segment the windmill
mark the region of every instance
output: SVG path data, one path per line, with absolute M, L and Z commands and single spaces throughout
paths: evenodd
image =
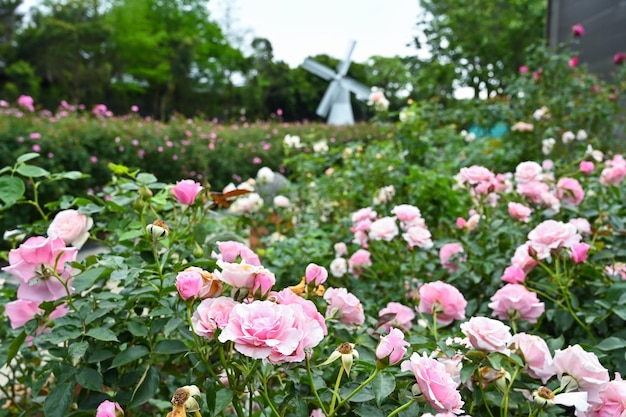
M 331 69 L 308 58 L 303 62 L 302 67 L 308 71 L 330 82 L 330 83 L 316 111 L 320 117 L 328 117 L 327 122 L 334 125 L 350 125 L 354 124 L 354 118 L 350 100 L 350 92 L 361 98 L 369 98 L 371 89 L 353 79 L 346 76 L 351 62 L 350 58 L 355 46 L 356 41 L 351 41 L 349 45 L 345 59 L 339 63 L 336 72 Z

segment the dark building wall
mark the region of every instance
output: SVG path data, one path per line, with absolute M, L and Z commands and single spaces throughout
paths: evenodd
M 626 0 L 549 0 L 547 33 L 550 45 L 555 46 L 572 38 L 571 28 L 574 24 L 581 23 L 585 29 L 585 34 L 574 47 L 573 53 L 579 56 L 579 63 L 587 65 L 590 72 L 595 73 L 608 80 L 615 69 L 613 62 L 613 55 L 619 52 L 626 52 Z

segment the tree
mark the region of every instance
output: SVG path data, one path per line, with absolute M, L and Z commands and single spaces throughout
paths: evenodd
M 419 0 L 424 13 L 418 25 L 424 29 L 424 38 L 415 40 L 419 49 L 424 41 L 436 61 L 441 65 L 453 64 L 457 69 L 457 80 L 461 86 L 473 87 L 475 98 L 481 90 L 489 95 L 493 92 L 502 93 L 508 77 L 517 73 L 519 67 L 524 64 L 524 52 L 528 46 L 542 41 L 545 32 L 546 0 Z

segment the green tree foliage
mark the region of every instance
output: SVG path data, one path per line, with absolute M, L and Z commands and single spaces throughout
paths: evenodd
M 420 4 L 424 12 L 419 24 L 424 30 L 424 41 L 432 54 L 434 62 L 443 69 L 449 64 L 453 64 L 457 70 L 456 78 L 460 85 L 472 87 L 476 97 L 480 91 L 501 93 L 506 84 L 507 78 L 517 73 L 519 66 L 524 64 L 525 51 L 528 46 L 542 41 L 545 33 L 546 6 L 547 2 L 543 0 L 420 0 Z M 416 46 L 421 47 L 419 39 Z

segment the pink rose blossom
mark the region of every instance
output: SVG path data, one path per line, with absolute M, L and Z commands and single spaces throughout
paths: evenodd
M 520 268 L 527 274 L 536 266 L 536 262 L 530 254 L 530 246 L 526 243 L 517 248 L 514 255 L 511 259 L 511 264 Z
M 23 326 L 28 322 L 36 317 L 35 316 L 44 312 L 39 307 L 40 303 L 39 302 L 17 299 L 19 300 L 12 301 L 5 304 L 5 315 L 10 319 L 11 328 L 15 329 Z
M 404 339 L 404 333 L 399 329 L 395 328 L 391 328 L 386 336 L 382 336 L 375 351 L 376 358 L 381 361 L 386 362 L 388 361 L 388 365 L 394 365 L 400 361 L 407 352 L 406 346 L 411 345 L 406 341 Z
M 237 304 L 232 309 L 228 323 L 217 339 L 221 342 L 233 341 L 235 349 L 243 355 L 256 359 L 267 359 L 272 363 L 299 362 L 305 359 L 305 350 L 315 347 L 323 338 L 323 330 L 316 321 L 312 321 L 307 317 L 299 304 L 278 304 L 268 301 L 256 301 L 249 304 Z
M 98 407 L 96 411 L 96 417 L 118 417 L 123 416 L 124 412 L 120 405 L 116 402 L 112 402 L 108 400 L 104 400 Z
M 599 398 L 599 393 L 606 385 L 610 381 L 608 370 L 603 367 L 594 353 L 585 351 L 580 345 L 576 344 L 563 350 L 556 350 L 554 356 L 553 361 L 559 381 L 563 379 L 564 375 L 569 375 L 574 380 L 577 385 L 567 390 L 576 389 L 587 392 L 589 403 L 597 402 Z
M 421 218 L 421 213 L 418 207 L 406 204 L 402 204 L 394 207 L 390 212 L 395 215 L 402 223 L 410 224 L 416 219 Z
M 347 254 L 347 245 L 343 242 L 339 242 L 335 244 L 334 243 L 335 256 L 337 257 L 341 257 Z
M 514 202 L 509 202 L 508 206 L 508 210 L 509 214 L 513 219 L 527 223 L 528 223 L 530 219 L 530 215 L 533 211 L 531 208 L 527 207 L 522 204 Z
M 570 68 L 574 68 L 578 66 L 578 62 L 579 60 L 578 56 L 574 56 L 568 61 L 568 65 Z
M 602 170 L 599 181 L 602 185 L 611 186 L 618 186 L 626 175 L 626 165 L 614 165 L 612 166 L 608 166 Z
M 202 276 L 198 270 L 194 269 L 189 269 L 178 273 L 176 280 L 176 287 L 180 295 L 184 300 L 188 300 L 190 298 L 199 298 L 204 282 Z
M 418 247 L 424 249 L 430 249 L 433 245 L 432 236 L 430 232 L 426 227 L 418 226 L 414 226 L 408 228 L 406 232 L 402 234 L 403 239 L 407 242 L 409 248 Z
M 595 168 L 595 164 L 591 161 L 586 161 L 582 160 L 580 164 L 579 169 L 581 173 L 586 174 L 590 174 Z
M 545 312 L 545 304 L 539 301 L 536 293 L 530 291 L 520 284 L 507 284 L 496 292 L 491 298 L 491 303 L 487 304 L 493 311 L 493 315 L 502 320 L 524 320 L 530 323 L 536 323 L 538 318 Z
M 12 275 L 20 280 L 17 295 L 20 299 L 39 302 L 56 300 L 67 295 L 66 289 L 60 281 L 51 275 L 52 270 L 71 288 L 71 268 L 66 267 L 66 263 L 75 261 L 78 248 L 67 248 L 61 238 L 47 238 L 40 236 L 33 236 L 25 241 L 16 249 L 12 249 L 9 253 L 9 266 L 1 268 L 6 272 Z
M 580 24 L 576 24 L 572 26 L 572 33 L 574 37 L 581 37 L 583 36 L 585 32 L 584 27 Z
M 575 219 L 570 219 L 569 224 L 573 224 L 576 228 L 579 233 L 584 236 L 587 236 L 591 234 L 591 226 L 588 220 L 584 218 L 573 218 Z
M 182 204 L 187 205 L 193 204 L 198 194 L 203 188 L 200 184 L 190 179 L 186 179 L 177 182 L 175 186 L 172 188 L 172 192 L 177 200 Z
M 540 203 L 542 195 L 549 193 L 550 187 L 545 183 L 538 181 L 530 181 L 523 183 L 518 183 L 516 190 L 519 194 L 527 198 L 536 203 Z
M 223 242 L 217 242 L 219 254 L 217 257 L 225 262 L 235 262 L 239 256 L 243 262 L 251 265 L 260 266 L 261 264 L 259 257 L 252 250 L 242 243 L 234 241 L 225 241 Z
M 502 281 L 512 284 L 520 283 L 525 281 L 526 274 L 522 268 L 517 265 L 512 265 L 507 267 L 504 272 L 502 278 L 501 276 Z
M 457 256 L 456 258 L 456 262 L 452 259 L 456 254 L 464 253 L 464 250 L 460 243 L 454 242 L 445 244 L 440 248 L 439 255 L 441 265 L 445 268 L 451 273 L 458 269 L 458 263 L 464 262 L 464 258 Z
M 614 380 L 606 384 L 599 394 L 599 403 L 593 404 L 590 412 L 590 416 L 599 417 L 611 417 L 626 416 L 626 382 L 622 379 L 620 374 L 616 372 Z
M 523 65 L 519 67 L 519 73 L 524 74 L 528 73 L 529 69 L 528 66 L 524 65 Z
M 221 269 L 221 274 L 218 274 L 219 278 L 225 283 L 235 288 L 253 288 L 258 284 L 257 280 L 259 275 L 266 275 L 273 276 L 273 273 L 261 266 L 251 265 L 244 262 L 240 263 L 228 263 L 218 259 L 217 264 Z
M 498 352 L 508 354 L 509 352 L 507 348 L 512 338 L 510 331 L 510 327 L 500 321 L 484 317 L 472 317 L 470 320 L 461 324 L 461 330 L 467 337 L 471 346 L 478 350 L 489 352 Z
M 421 357 L 418 353 L 413 353 L 409 359 L 401 363 L 401 371 L 411 371 L 414 375 L 421 392 L 430 405 L 436 410 L 440 412 L 449 412 L 457 414 L 463 412 L 462 407 L 464 403 L 457 389 L 457 384 L 447 372 L 445 366 L 435 359 L 428 357 L 425 352 Z
M 546 259 L 551 255 L 551 251 L 564 247 L 569 248 L 574 244 L 580 242 L 581 236 L 574 225 L 552 220 L 546 220 L 533 229 L 528 235 L 528 246 L 535 252 L 538 259 Z
M 465 183 L 469 183 L 471 185 L 476 185 L 482 183 L 487 183 L 489 184 L 495 180 L 495 174 L 487 168 L 482 166 L 474 165 L 473 166 L 461 168 L 459 173 L 461 181 Z
M 333 318 L 349 326 L 359 325 L 363 324 L 365 319 L 364 310 L 361 303 L 357 297 L 348 292 L 346 288 L 328 288 L 324 294 L 324 298 L 328 304 L 326 315 L 327 318 Z
M 572 260 L 576 263 L 582 263 L 586 261 L 588 250 L 589 252 L 590 246 L 583 242 L 581 243 L 576 243 L 571 246 L 571 256 Z
M 433 315 L 436 313 L 437 323 L 441 326 L 446 326 L 450 324 L 455 320 L 461 320 L 465 319 L 465 310 L 467 302 L 459 290 L 451 285 L 438 280 L 434 282 L 423 284 L 419 289 L 420 300 L 419 302 L 418 311 L 424 313 Z
M 537 162 L 531 161 L 527 161 L 521 163 L 517 165 L 514 176 L 517 183 L 520 184 L 524 184 L 528 183 L 542 180 L 542 173 L 543 169 Z
M 371 258 L 371 253 L 365 249 L 359 249 L 349 258 L 348 262 L 348 266 L 349 272 L 358 277 L 362 269 L 368 267 L 372 265 Z
M 565 177 L 560 179 L 557 184 L 557 196 L 562 202 L 571 204 L 571 205 L 575 206 L 579 205 L 582 201 L 585 194 L 583 189 L 578 180 L 573 178 L 569 178 Z
M 73 209 L 68 209 L 58 212 L 49 226 L 47 232 L 48 236 L 53 237 L 60 237 L 67 244 L 69 244 L 79 249 L 82 247 L 90 235 L 89 231 L 93 224 L 92 218 Z
M 409 330 L 412 326 L 412 322 L 415 317 L 415 313 L 413 309 L 397 302 L 389 302 L 386 307 L 380 310 L 378 314 L 379 322 L 387 315 L 394 317 L 387 320 L 381 325 L 381 329 L 385 332 L 389 332 L 392 326 L 404 330 Z
M 266 296 L 275 284 L 276 280 L 275 275 L 270 271 L 265 268 L 257 267 L 262 269 L 255 274 L 253 287 L 252 288 L 252 294 L 262 298 Z
M 545 340 L 538 336 L 524 333 L 518 333 L 513 336 L 510 343 L 511 350 L 515 351 L 524 359 L 525 365 L 524 371 L 534 378 L 541 379 L 544 384 L 553 376 L 557 373 L 552 362 L 552 356 Z
M 297 295 L 293 291 L 287 288 L 277 292 L 271 292 L 269 297 L 275 297 L 277 304 L 297 304 L 301 306 L 305 315 L 310 319 L 316 321 L 322 329 L 324 335 L 327 335 L 327 328 L 324 317 L 318 310 L 315 304 L 311 301 Z
M 35 108 L 34 107 L 34 101 L 32 97 L 30 96 L 22 95 L 18 97 L 17 102 L 18 105 L 25 108 L 31 112 L 34 112 Z
M 363 208 L 352 214 L 352 223 L 355 224 L 364 220 L 372 220 L 376 218 L 377 217 L 377 213 L 370 207 L 365 207 L 367 208 Z
M 616 262 L 615 264 L 611 265 L 607 265 L 605 268 L 605 272 L 610 276 L 617 276 L 623 280 L 626 280 L 626 263 Z
M 223 296 L 221 297 L 204 299 L 198 306 L 191 319 L 193 332 L 202 337 L 212 338 L 217 329 L 223 329 L 228 323 L 231 311 L 237 303 L 232 298 Z
M 328 272 L 326 268 L 313 263 L 311 263 L 306 267 L 305 274 L 305 282 L 308 284 L 312 284 L 316 286 L 323 284 L 327 280 L 328 276 Z
M 626 60 L 626 53 L 622 52 L 618 52 L 620 53 L 616 53 L 613 58 L 613 61 L 615 65 L 622 65 Z
M 399 229 L 395 217 L 383 217 L 378 219 L 371 224 L 369 230 L 369 238 L 373 240 L 377 240 L 390 241 L 399 234 Z

